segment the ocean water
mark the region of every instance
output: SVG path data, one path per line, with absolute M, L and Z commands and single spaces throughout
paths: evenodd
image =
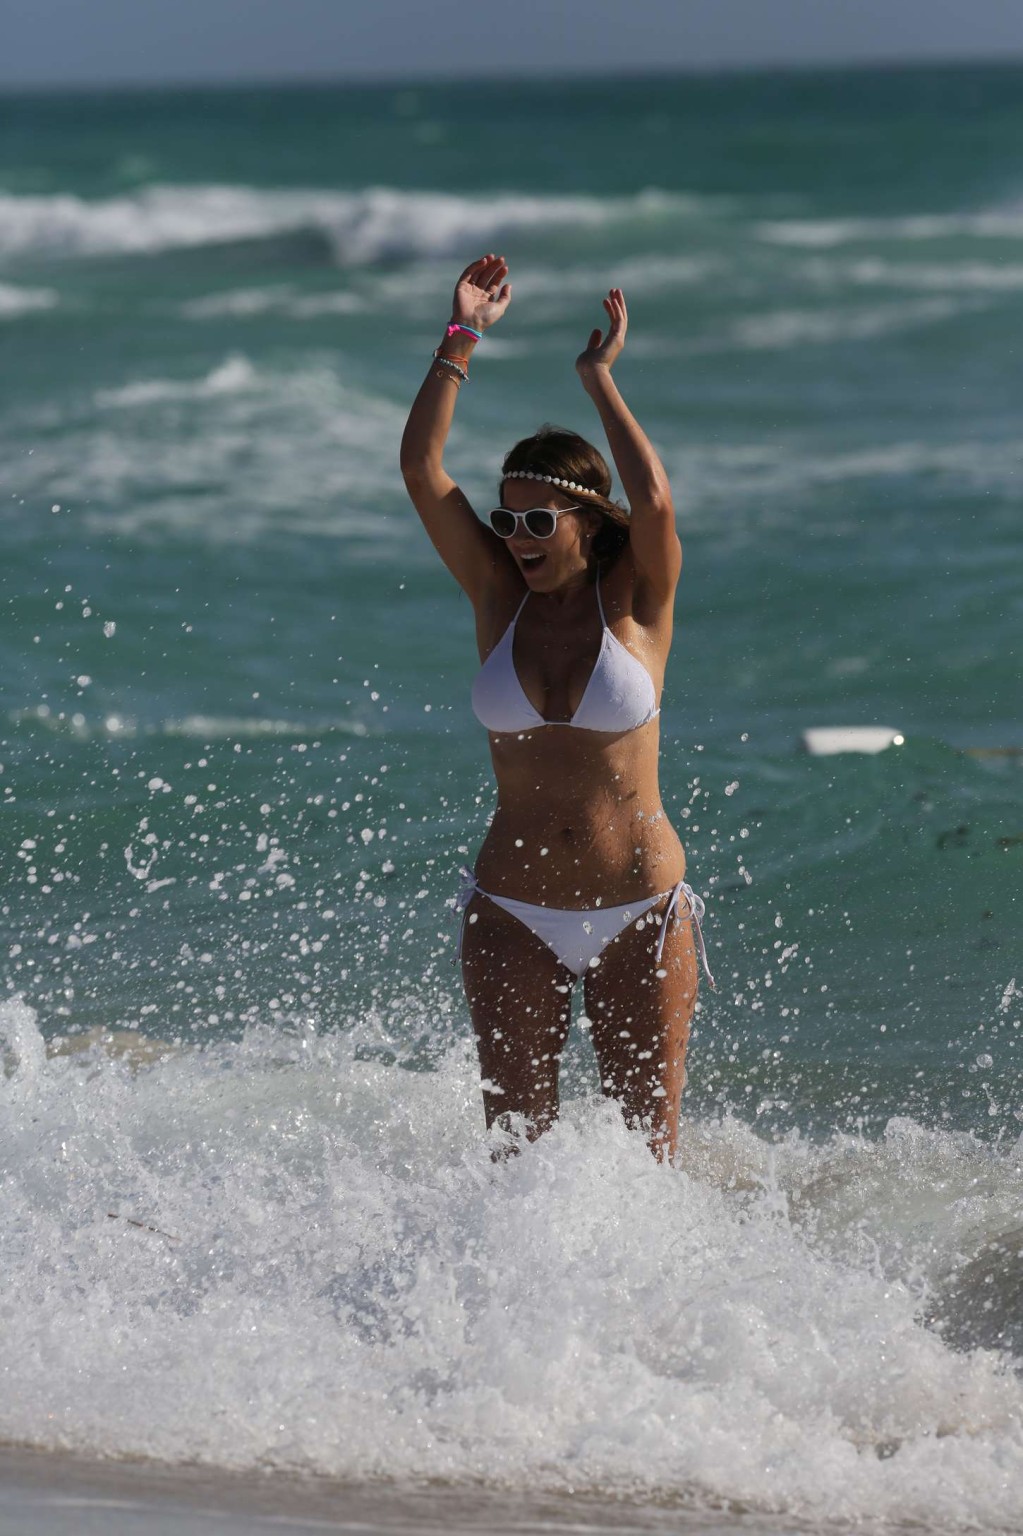
M 1 1439 L 99 1454 L 658 1501 L 658 1508 L 996 1530 L 1014 1526 L 1023 1497 L 1023 1247 L 1021 554 L 1018 330 L 1023 316 L 1023 70 L 1008 67 L 578 82 L 0 98 L 0 538 L 0 1095 Z M 448 901 L 493 807 L 484 740 L 469 711 L 472 616 L 421 533 L 397 474 L 397 440 L 463 263 L 486 248 L 508 254 L 516 296 L 461 393 L 449 461 L 478 508 L 490 505 L 503 450 L 545 419 L 597 432 L 571 365 L 612 282 L 626 289 L 632 324 L 618 378 L 672 472 L 686 561 L 662 720 L 664 798 L 682 833 L 720 988 L 698 1004 L 679 1168 L 660 1168 L 599 1095 L 583 1019 L 567 1053 L 563 1123 L 519 1160 L 495 1167 L 486 1144 Z M 827 724 L 894 726 L 905 740 L 878 756 L 802 754 L 801 732 Z

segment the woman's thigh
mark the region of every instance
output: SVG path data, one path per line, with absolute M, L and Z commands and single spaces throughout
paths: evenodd
M 650 914 L 641 927 L 633 923 L 603 950 L 599 964 L 588 972 L 585 981 L 585 1001 L 604 1092 L 620 1101 L 630 1123 L 649 1125 L 650 1144 L 659 1156 L 675 1154 L 681 1096 L 685 1081 L 685 1055 L 698 986 L 698 965 L 691 920 L 670 920 L 660 961 L 655 952 L 661 929 Z M 667 898 L 654 913 L 667 905 Z
M 522 1114 L 530 1124 L 530 1134 L 538 1134 L 557 1117 L 560 1061 L 570 1026 L 572 974 L 559 962 L 547 946 L 517 918 L 478 892 L 466 911 L 462 947 L 463 977 L 479 1054 L 487 1127 L 502 1115 Z

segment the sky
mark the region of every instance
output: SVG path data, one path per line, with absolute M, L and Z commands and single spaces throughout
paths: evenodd
M 354 79 L 605 72 L 617 69 L 676 69 L 964 58 L 1023 58 L 1023 0 L 708 0 L 524 0 L 508 5 L 475 5 L 463 0 L 3 0 L 0 4 L 0 86 L 339 78 Z

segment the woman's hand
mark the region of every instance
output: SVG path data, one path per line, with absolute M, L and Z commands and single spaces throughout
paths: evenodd
M 599 368 L 610 370 L 623 349 L 628 323 L 627 311 L 623 291 L 617 288 L 611 290 L 602 303 L 611 323 L 606 338 L 598 327 L 592 331 L 586 348 L 576 360 L 576 369 L 583 377 Z
M 509 269 L 503 257 L 492 254 L 488 254 L 471 263 L 460 276 L 455 289 L 452 310 L 452 320 L 482 332 L 494 324 L 504 313 L 511 299 L 511 284 L 505 281 Z

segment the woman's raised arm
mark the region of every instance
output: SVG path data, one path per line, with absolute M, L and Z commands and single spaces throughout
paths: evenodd
M 439 556 L 476 606 L 492 578 L 495 568 L 510 558 L 498 539 L 476 517 L 469 502 L 443 466 L 443 454 L 454 413 L 455 401 L 477 342 L 474 332 L 482 334 L 503 315 L 511 299 L 511 286 L 506 280 L 508 268 L 502 257 L 490 253 L 469 264 L 456 284 L 452 312 L 452 324 L 466 329 L 448 330 L 412 407 L 402 439 L 400 465 L 409 495 Z
M 668 478 L 656 451 L 625 403 L 611 375 L 611 369 L 624 345 L 628 319 L 623 290 L 613 288 L 603 302 L 610 321 L 607 338 L 596 328 L 575 365 L 584 387 L 597 408 L 631 510 L 629 542 L 637 574 L 656 603 L 672 600 L 681 569 L 682 555 Z

